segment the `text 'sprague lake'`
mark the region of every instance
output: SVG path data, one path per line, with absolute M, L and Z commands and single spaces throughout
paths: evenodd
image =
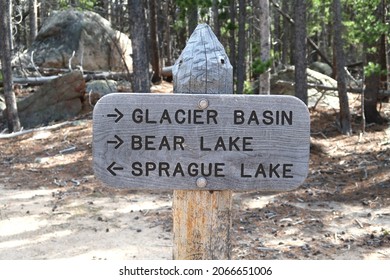
M 310 134 L 310 124 L 309 115 L 306 105 L 296 98 L 289 96 L 210 95 L 176 94 L 111 94 L 101 98 L 94 109 L 93 120 L 93 152 L 95 172 L 100 179 L 110 186 L 134 189 L 198 189 L 196 182 L 199 178 L 208 183 L 201 186 L 205 189 L 212 190 L 230 189 L 235 190 L 283 191 L 298 187 L 306 177 L 308 169 Z M 208 106 L 198 106 L 202 102 Z

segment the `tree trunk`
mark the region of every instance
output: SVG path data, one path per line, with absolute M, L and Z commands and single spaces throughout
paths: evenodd
M 214 28 L 213 27 L 214 32 L 218 39 L 221 39 L 220 25 L 219 20 L 219 1 L 217 0 L 213 0 L 212 7 L 213 24 Z
M 230 0 L 230 5 L 229 10 L 230 16 L 229 37 L 229 59 L 233 68 L 233 80 L 235 80 L 236 76 L 237 69 L 236 64 L 236 40 L 235 29 L 236 9 L 236 5 L 235 0 Z M 234 90 L 234 84 L 233 86 L 233 92 Z
M 239 94 L 243 94 L 244 92 L 244 86 L 246 70 L 245 60 L 246 56 L 246 33 L 245 29 L 246 17 L 246 0 L 239 0 L 239 22 L 238 47 L 237 70 L 237 93 Z
M 277 10 L 273 9 L 272 8 L 273 13 L 273 17 L 274 29 L 273 35 L 276 42 L 273 49 L 274 53 L 278 56 L 282 55 L 281 54 L 282 49 L 281 48 L 281 36 L 282 32 L 281 23 L 281 16 L 279 12 Z
M 150 16 L 150 34 L 151 40 L 150 38 L 151 52 L 151 58 L 153 74 L 152 77 L 152 83 L 157 84 L 161 83 L 161 72 L 159 54 L 159 49 L 157 31 L 157 27 L 156 6 L 156 1 L 154 0 L 150 0 L 149 2 Z
M 197 1 L 192 1 L 195 3 L 193 3 L 187 8 L 188 24 L 188 37 L 191 35 L 197 26 L 198 22 L 198 6 L 196 2 Z
M 282 24 L 282 28 L 283 30 L 281 42 L 282 42 L 282 50 L 281 61 L 283 65 L 285 65 L 289 63 L 290 59 L 290 44 L 289 44 L 291 37 L 291 24 L 290 20 L 286 17 L 283 17 Z M 287 0 L 282 0 L 282 2 L 281 11 L 285 14 L 289 14 L 289 6 L 290 2 Z
M 128 3 L 130 23 L 130 36 L 132 41 L 133 55 L 133 75 L 132 84 L 133 92 L 145 93 L 150 92 L 149 62 L 148 56 L 147 35 L 147 26 L 145 16 L 145 12 L 143 2 L 142 0 L 129 0 Z
M 377 108 L 378 100 L 378 96 L 380 85 L 381 80 L 379 74 L 373 74 L 365 77 L 364 101 L 364 110 L 365 118 L 367 123 L 372 123 L 383 124 L 385 121 L 379 112 Z M 374 62 L 378 62 L 379 58 L 377 53 L 367 53 L 366 56 L 367 61 Z
M 262 63 L 269 64 L 271 59 L 270 55 L 271 45 L 271 38 L 270 33 L 271 27 L 270 23 L 269 6 L 269 0 L 260 1 L 260 55 Z M 270 73 L 269 68 L 264 71 L 265 72 L 260 74 L 259 81 L 260 85 L 259 86 L 259 94 L 270 94 Z
M 337 75 L 336 76 L 337 80 L 338 90 L 340 109 L 340 121 L 341 131 L 343 134 L 350 135 L 352 134 L 351 120 L 347 90 L 345 75 L 345 58 L 343 50 L 342 27 L 341 7 L 340 0 L 333 0 L 334 29 L 334 41 L 333 39 L 334 44 L 335 62 Z
M 30 23 L 29 44 L 31 45 L 37 35 L 37 0 L 29 0 L 29 15 Z
M 378 101 L 379 91 L 381 87 L 381 73 L 373 73 L 365 78 L 364 103 L 364 110 L 365 118 L 367 123 L 372 123 L 383 124 L 385 121 L 383 117 L 380 114 L 377 108 Z M 366 63 L 371 62 L 376 64 L 381 65 L 382 55 L 385 52 L 384 47 L 385 35 L 382 35 L 378 40 L 371 45 L 367 43 L 366 54 Z M 376 10 L 375 15 L 378 21 L 383 22 L 384 18 L 384 1 L 382 0 Z M 373 47 L 376 51 L 369 50 Z M 381 71 L 386 69 L 380 68 Z
M 13 89 L 12 71 L 11 64 L 12 49 L 11 47 L 12 35 L 10 25 L 11 27 L 11 0 L 5 0 L 1 2 L 0 11 L 0 30 L 3 30 L 5 32 L 0 32 L 0 44 L 1 58 L 3 78 L 4 83 L 3 87 L 5 99 L 8 124 L 8 128 L 10 132 L 15 132 L 21 130 L 20 124 L 16 102 L 16 98 Z
M 170 8 L 171 2 L 170 0 L 166 0 L 164 7 L 164 11 L 167 18 L 164 22 L 165 27 L 164 30 L 164 41 L 163 39 L 165 46 L 165 66 L 171 66 L 172 64 L 172 44 L 171 39 L 172 41 L 171 34 L 170 23 L 172 22 L 172 18 L 170 14 Z
M 110 23 L 112 22 L 111 13 L 111 9 L 110 0 L 102 0 L 103 13 L 103 17 L 109 21 Z
M 381 69 L 386 70 L 387 68 L 387 38 L 386 34 L 382 34 L 379 39 L 380 41 L 378 44 L 380 45 L 379 52 L 379 64 Z M 386 0 L 381 0 L 381 2 L 378 13 L 378 17 L 381 21 L 383 23 L 387 22 L 386 21 L 386 15 L 387 15 L 386 11 L 387 7 Z M 382 71 L 380 74 L 380 89 L 382 90 L 386 90 L 388 85 L 387 80 L 387 73 L 390 71 Z M 390 99 L 387 97 L 379 97 L 379 102 L 383 101 L 387 101 Z
M 294 56 L 295 72 L 295 96 L 302 100 L 306 104 L 308 104 L 307 81 L 307 76 L 306 71 L 307 67 L 306 50 L 306 0 L 295 0 L 295 21 L 295 52 Z

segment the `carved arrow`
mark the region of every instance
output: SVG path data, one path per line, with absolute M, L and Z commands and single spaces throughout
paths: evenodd
M 117 163 L 115 162 L 114 162 L 106 169 L 114 176 L 118 175 L 113 171 L 118 170 L 123 170 L 124 168 L 119 166 L 115 167 L 113 166 Z
M 107 143 L 110 144 L 117 144 L 114 148 L 116 149 L 120 147 L 123 143 L 123 141 L 119 136 L 115 135 L 114 137 L 118 140 L 108 140 Z
M 113 110 L 117 113 L 115 114 L 107 114 L 107 117 L 112 117 L 116 118 L 115 121 L 115 123 L 119 122 L 119 121 L 124 115 L 116 108 Z

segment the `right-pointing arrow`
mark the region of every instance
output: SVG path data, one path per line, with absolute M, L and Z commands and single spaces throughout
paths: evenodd
M 115 135 L 114 137 L 118 140 L 108 140 L 107 143 L 110 144 L 117 144 L 114 148 L 116 149 L 120 147 L 123 143 L 123 141 L 119 136 Z
M 107 117 L 112 117 L 116 118 L 115 121 L 115 123 L 119 122 L 119 121 L 124 115 L 116 108 L 113 110 L 117 113 L 115 114 L 107 114 Z
M 116 170 L 123 170 L 124 168 L 119 166 L 115 167 L 114 167 L 116 163 L 117 162 L 113 162 L 110 166 L 108 166 L 107 170 L 114 176 L 118 175 L 113 171 Z

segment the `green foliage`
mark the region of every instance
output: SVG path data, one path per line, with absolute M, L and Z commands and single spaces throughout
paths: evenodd
M 174 30 L 178 30 L 185 27 L 186 18 L 188 10 L 193 9 L 195 7 L 199 9 L 199 13 L 200 21 L 202 21 L 208 15 L 209 9 L 212 5 L 212 0 L 177 0 L 176 3 L 179 9 L 178 20 L 179 22 L 174 21 Z
M 176 3 L 181 9 L 190 8 L 196 5 L 200 8 L 208 8 L 212 6 L 212 0 L 177 0 Z
M 78 0 L 77 3 L 77 9 L 82 10 L 93 10 L 98 3 L 98 0 Z M 60 0 L 59 2 L 60 8 L 65 9 L 72 7 L 72 6 L 69 0 Z
M 265 72 L 272 67 L 273 62 L 273 58 L 268 59 L 270 60 L 263 61 L 259 58 L 257 58 L 253 61 L 252 70 L 254 75 L 259 75 Z
M 364 73 L 366 76 L 377 75 L 386 75 L 388 71 L 381 69 L 381 65 L 372 62 L 368 62 L 368 63 L 364 68 Z
M 308 17 L 307 22 L 307 33 L 309 37 L 317 34 L 321 32 L 324 26 L 329 24 L 331 20 L 331 0 L 311 0 L 307 5 L 308 9 L 307 13 Z
M 254 88 L 252 82 L 247 80 L 248 81 L 244 81 L 244 86 L 243 93 L 246 94 L 254 94 Z
M 344 5 L 350 8 L 347 10 L 353 10 L 354 13 L 350 15 L 348 19 L 344 21 L 344 25 L 347 29 L 346 32 L 348 35 L 347 42 L 354 43 L 363 43 L 371 44 L 378 40 L 382 34 L 388 34 L 389 30 L 389 26 L 385 23 L 380 21 L 375 14 L 377 10 L 381 0 L 373 0 L 369 1 L 361 0 L 344 0 Z

